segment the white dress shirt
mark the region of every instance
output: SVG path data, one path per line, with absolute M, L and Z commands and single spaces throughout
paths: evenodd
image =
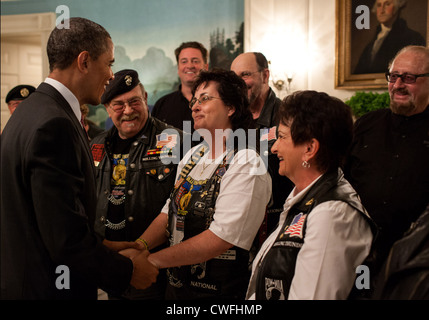
M 381 24 L 381 31 L 378 33 L 377 38 L 374 43 L 371 53 L 371 58 L 374 59 L 377 53 L 385 39 L 391 30 L 391 28 L 389 28 Z
M 54 79 L 47 77 L 44 82 L 54 87 L 65 99 L 69 104 L 71 107 L 73 112 L 76 116 L 79 122 L 80 124 L 82 115 L 80 108 L 80 104 L 77 98 L 76 97 L 65 85 L 58 81 Z

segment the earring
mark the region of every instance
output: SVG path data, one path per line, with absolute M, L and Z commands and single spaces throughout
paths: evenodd
M 305 159 L 302 163 L 302 167 L 306 168 L 310 168 L 310 163 L 308 163 Z

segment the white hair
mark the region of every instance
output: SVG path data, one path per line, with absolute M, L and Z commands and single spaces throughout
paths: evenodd
M 407 2 L 407 0 L 393 0 L 394 4 L 394 13 L 395 15 L 398 11 L 399 10 L 406 6 Z M 375 0 L 373 7 L 371 11 L 374 13 L 376 13 L 377 7 L 377 0 Z

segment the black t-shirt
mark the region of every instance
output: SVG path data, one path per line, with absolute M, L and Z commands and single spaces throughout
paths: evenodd
M 122 139 L 116 134 L 113 140 L 112 147 L 112 155 L 113 159 L 112 164 L 110 197 L 109 206 L 107 214 L 108 225 L 106 228 L 106 239 L 114 241 L 121 241 L 125 239 L 125 232 L 124 223 L 126 223 L 124 211 L 125 203 L 125 198 L 127 194 L 126 185 L 126 176 L 129 154 L 131 146 L 135 140 L 134 138 L 126 139 Z M 118 227 L 112 227 L 109 223 L 110 223 Z
M 193 126 L 194 126 L 191 109 L 189 107 L 189 102 L 183 95 L 179 87 L 178 90 L 166 95 L 162 97 L 156 102 L 154 107 L 151 113 L 151 115 L 164 122 L 185 132 L 192 133 L 194 130 Z M 184 126 L 183 121 L 191 121 L 191 131 L 187 130 Z

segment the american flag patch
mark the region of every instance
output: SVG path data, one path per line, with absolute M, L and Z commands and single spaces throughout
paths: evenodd
M 271 128 L 265 128 L 261 129 L 261 134 L 260 141 L 268 140 L 269 141 L 278 139 L 277 138 L 276 133 L 277 127 L 275 126 Z
M 157 142 L 157 148 L 166 146 L 168 148 L 174 148 L 177 143 L 177 136 L 175 135 L 169 135 L 165 133 L 163 133 L 156 136 Z
M 303 231 L 302 233 L 304 223 L 307 216 L 307 214 L 300 213 L 294 217 L 291 224 L 290 225 L 286 230 L 284 233 L 289 235 L 291 237 L 298 237 L 302 239 L 303 237 Z

